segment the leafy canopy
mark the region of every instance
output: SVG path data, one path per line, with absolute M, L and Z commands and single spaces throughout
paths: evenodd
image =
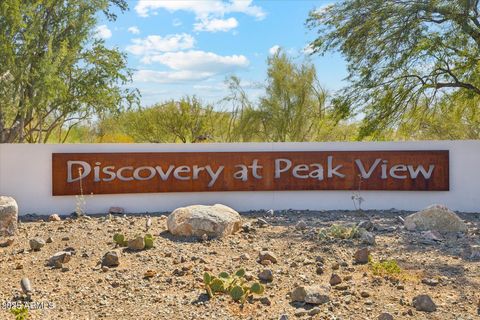
M 117 18 L 111 8 L 117 8 L 121 11 L 127 10 L 126 0 L 81 0 L 77 1 L 55 0 L 27 1 L 1 0 L 0 8 L 0 142 L 46 142 L 55 129 L 64 126 L 71 128 L 83 120 L 113 112 L 137 102 L 137 93 L 121 86 L 130 81 L 131 75 L 130 70 L 126 68 L 126 56 L 116 49 L 109 49 L 104 45 L 104 41 L 95 37 L 95 26 L 102 11 L 109 20 Z
M 436 103 L 454 92 L 460 93 L 465 100 L 480 95 L 480 35 L 479 0 L 345 0 L 311 12 L 307 24 L 310 28 L 318 30 L 318 37 L 310 45 L 314 53 L 324 53 L 331 50 L 339 50 L 347 60 L 350 84 L 334 101 L 337 111 L 345 117 L 359 110 L 365 113 L 365 119 L 361 134 L 365 136 L 400 121 L 406 112 L 423 107 L 423 112 L 431 112 Z

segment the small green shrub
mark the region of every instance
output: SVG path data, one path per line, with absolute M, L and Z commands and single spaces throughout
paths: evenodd
M 334 238 L 339 239 L 351 239 L 356 238 L 360 236 L 359 227 L 355 226 L 350 227 L 342 225 L 334 224 L 329 228 L 325 228 L 320 230 L 319 234 L 319 238 L 322 240 Z
M 369 259 L 369 264 L 373 274 L 375 275 L 379 275 L 383 276 L 388 275 L 390 276 L 395 275 L 399 275 L 402 271 L 396 260 L 392 260 L 374 261 L 370 256 Z
M 261 295 L 264 291 L 264 286 L 257 282 L 249 284 L 245 278 L 245 269 L 239 269 L 232 276 L 226 272 L 222 272 L 216 277 L 205 271 L 203 278 L 206 290 L 209 298 L 213 298 L 217 294 L 229 294 L 233 301 L 244 303 L 247 297 L 253 294 Z
M 24 306 L 20 307 L 11 308 L 10 311 L 15 317 L 15 320 L 27 320 L 29 317 L 28 308 L 27 308 Z

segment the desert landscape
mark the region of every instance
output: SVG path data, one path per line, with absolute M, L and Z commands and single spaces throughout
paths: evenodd
M 405 218 L 413 212 L 393 210 L 383 211 L 301 211 L 291 210 L 242 212 L 240 230 L 219 237 L 199 236 L 177 236 L 168 231 L 167 220 L 168 213 L 144 214 L 113 214 L 85 216 L 21 216 L 16 237 L 6 238 L 0 249 L 0 294 L 2 298 L 1 319 L 16 319 L 11 310 L 21 311 L 20 304 L 29 304 L 28 319 L 283 319 L 476 319 L 480 314 L 480 253 L 479 249 L 480 217 L 474 214 L 458 213 L 466 228 L 463 232 L 409 231 Z M 242 281 L 262 284 L 262 294 L 250 293 L 237 302 L 229 292 L 216 292 L 211 298 L 207 293 L 204 273 L 217 277 L 222 272 L 232 274 L 240 270 Z M 140 246 L 136 249 L 134 240 L 150 233 L 153 247 L 147 249 L 147 237 L 140 239 Z M 119 243 L 118 234 L 124 243 Z

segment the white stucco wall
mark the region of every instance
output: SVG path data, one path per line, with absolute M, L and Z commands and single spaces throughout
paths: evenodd
M 75 196 L 52 196 L 51 167 L 51 154 L 70 152 L 177 152 L 238 151 L 345 151 L 368 150 L 450 150 L 450 191 L 435 192 L 423 191 L 364 191 L 360 193 L 365 199 L 363 209 L 395 209 L 417 210 L 433 203 L 442 203 L 454 210 L 480 213 L 480 141 L 421 141 L 419 142 L 370 142 L 348 143 L 255 143 L 233 144 L 50 144 L 44 145 L 22 144 L 0 144 L 0 194 L 14 197 L 18 202 L 20 214 L 34 213 L 41 214 L 61 213 L 66 214 L 75 211 Z M 206 204 L 223 203 L 241 211 L 253 209 L 353 209 L 350 191 L 263 191 L 259 192 L 205 192 L 102 195 L 86 196 L 86 212 L 91 213 L 107 212 L 110 206 L 121 206 L 128 212 L 155 212 L 172 210 L 176 207 L 193 204 Z

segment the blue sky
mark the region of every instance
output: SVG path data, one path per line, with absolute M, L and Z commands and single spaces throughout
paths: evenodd
M 265 81 L 268 56 L 280 46 L 293 58 L 299 62 L 306 58 L 305 49 L 310 41 L 315 38 L 315 32 L 305 28 L 305 21 L 310 10 L 320 8 L 331 3 L 330 0 L 279 0 L 259 1 L 237 0 L 139 0 L 129 2 L 130 11 L 120 15 L 115 22 L 99 21 L 96 37 L 104 38 L 108 46 L 117 47 L 128 54 L 128 65 L 135 70 L 132 86 L 139 89 L 142 94 L 142 105 L 147 106 L 173 98 L 177 98 L 187 95 L 196 95 L 208 102 L 215 102 L 227 95 L 227 89 L 224 83 L 225 78 L 231 75 L 236 75 L 242 79 L 242 83 L 251 97 L 256 98 L 263 92 L 255 86 Z M 327 90 L 332 91 L 340 89 L 345 83 L 346 71 L 345 62 L 339 54 L 335 53 L 321 57 L 317 55 L 308 58 L 315 64 L 320 81 Z

